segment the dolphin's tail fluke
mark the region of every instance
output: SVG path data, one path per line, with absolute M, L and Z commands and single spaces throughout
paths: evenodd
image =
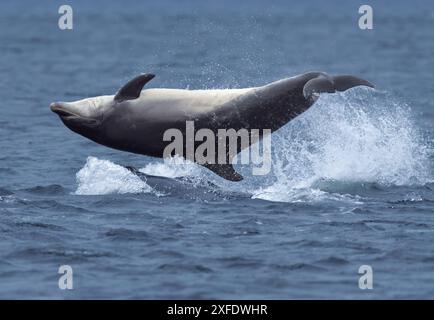
M 335 87 L 337 91 L 344 91 L 356 86 L 367 86 L 373 88 L 374 88 L 374 85 L 368 81 L 351 75 L 340 75 L 336 76 L 331 77 L 333 81 Z
M 367 86 L 373 88 L 375 86 L 368 81 L 351 75 L 346 75 L 330 76 L 324 73 L 321 73 L 316 77 L 306 82 L 303 89 L 303 94 L 306 99 L 324 92 L 331 93 L 338 91 L 344 91 L 357 86 Z

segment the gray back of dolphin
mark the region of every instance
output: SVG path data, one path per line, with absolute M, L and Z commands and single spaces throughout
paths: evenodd
M 309 108 L 317 99 L 320 93 L 331 93 L 362 85 L 373 87 L 368 81 L 349 75 L 331 76 L 322 72 L 309 72 L 304 74 L 270 83 L 261 87 L 232 91 L 228 94 L 216 92 L 214 98 L 206 96 L 216 91 L 205 92 L 178 90 L 157 91 L 157 96 L 150 94 L 152 89 L 142 91 L 144 85 L 155 76 L 151 74 L 142 74 L 130 81 L 120 89 L 114 97 L 108 96 L 103 98 L 95 115 L 89 117 L 89 112 L 84 116 L 80 116 L 80 109 L 71 104 L 63 103 L 53 103 L 50 108 L 59 115 L 64 123 L 72 130 L 92 140 L 109 147 L 125 151 L 156 157 L 163 157 L 164 150 L 169 143 L 163 140 L 164 132 L 169 129 L 177 129 L 186 136 L 186 121 L 194 121 L 195 130 L 210 129 L 217 135 L 218 129 L 258 129 L 275 131 Z M 243 179 L 232 167 L 230 155 L 227 149 L 227 164 L 207 163 L 203 165 L 225 179 L 232 181 L 239 181 Z M 244 147 L 238 142 L 237 153 Z M 183 156 L 187 153 L 185 144 Z M 200 143 L 195 141 L 195 149 Z

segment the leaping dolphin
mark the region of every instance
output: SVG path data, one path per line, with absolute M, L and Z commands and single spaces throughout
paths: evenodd
M 178 129 L 185 136 L 187 122 L 192 121 L 196 130 L 209 129 L 217 136 L 219 129 L 229 128 L 237 130 L 269 129 L 271 133 L 280 128 L 313 105 L 321 92 L 333 93 L 337 91 L 343 91 L 356 86 L 374 87 L 370 82 L 351 75 L 340 75 L 332 76 L 322 72 L 310 72 L 270 83 L 263 86 L 243 89 L 191 90 L 154 88 L 142 90 L 145 84 L 154 78 L 154 74 L 141 74 L 124 85 L 115 95 L 99 96 L 72 102 L 55 102 L 50 105 L 51 110 L 59 115 L 64 124 L 73 131 L 100 144 L 116 149 L 149 156 L 162 158 L 166 156 L 165 149 L 170 142 L 164 139 L 164 133 L 169 129 Z M 222 164 L 217 161 L 209 161 L 201 164 L 225 179 L 238 182 L 244 178 L 234 170 L 231 162 L 233 155 L 227 149 L 225 155 L 227 162 Z M 237 143 L 235 154 L 252 144 L 244 145 Z M 186 157 L 187 141 L 184 141 L 183 153 L 179 156 Z M 198 146 L 199 142 L 194 142 L 194 148 Z

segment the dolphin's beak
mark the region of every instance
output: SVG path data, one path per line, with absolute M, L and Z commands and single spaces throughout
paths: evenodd
M 80 116 L 73 112 L 72 112 L 71 108 L 68 107 L 68 103 L 60 102 L 54 102 L 50 104 L 50 110 L 57 114 L 61 117 L 78 117 Z

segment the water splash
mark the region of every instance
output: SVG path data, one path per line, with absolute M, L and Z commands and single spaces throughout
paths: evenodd
M 107 160 L 101 160 L 95 157 L 88 157 L 85 165 L 76 175 L 78 187 L 74 194 L 81 195 L 95 195 L 135 193 L 147 193 L 152 192 L 152 188 L 137 176 L 124 167 L 115 164 Z
M 429 150 L 422 136 L 413 122 L 410 109 L 386 94 L 358 88 L 339 94 L 323 95 L 312 108 L 273 135 L 273 183 L 253 191 L 254 197 L 277 201 L 297 201 L 300 195 L 304 197 L 306 192 L 312 197 L 322 199 L 324 195 L 317 187 L 326 181 L 330 184 L 337 183 L 375 183 L 385 186 L 422 185 L 432 181 L 429 162 Z
M 175 157 L 165 158 L 163 162 L 153 162 L 147 165 L 143 168 L 139 169 L 140 172 L 150 175 L 172 178 L 185 177 L 197 177 L 201 175 L 199 166 L 190 161 L 187 160 L 177 155 Z

